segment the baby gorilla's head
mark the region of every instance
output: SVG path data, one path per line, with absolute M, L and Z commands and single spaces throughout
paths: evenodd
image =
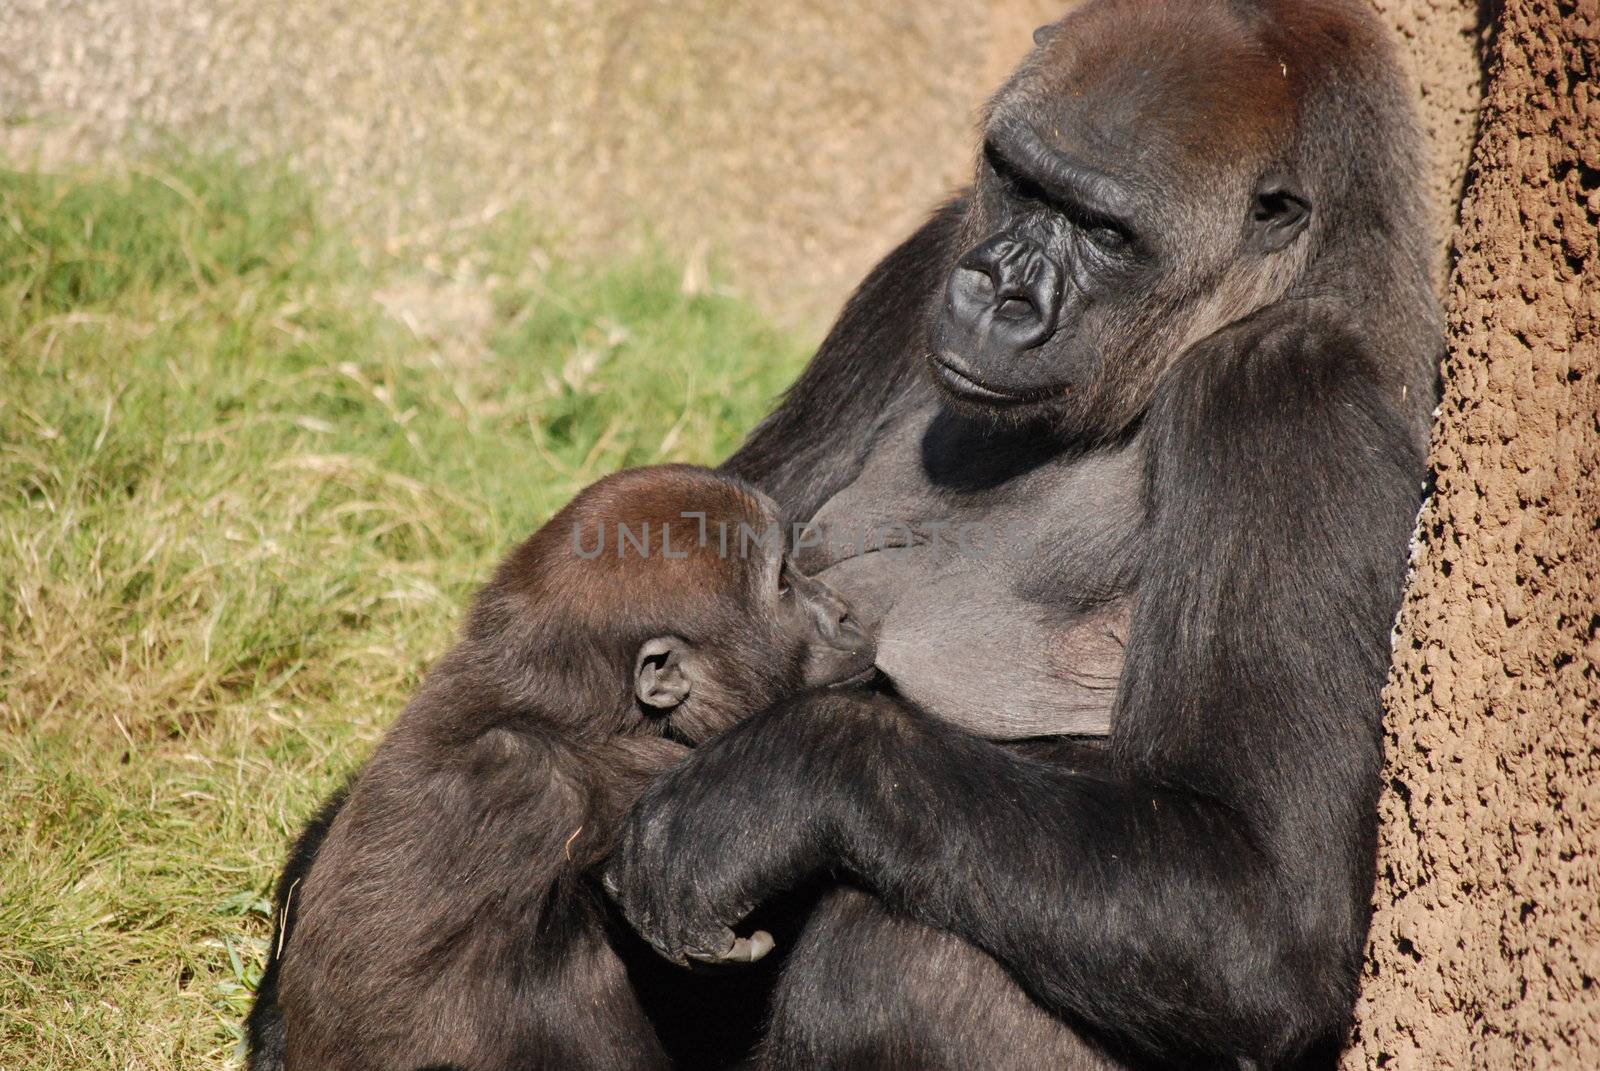
M 557 693 L 587 720 L 606 710 L 616 719 L 597 728 L 611 732 L 658 729 L 695 743 L 797 690 L 867 677 L 872 673 L 873 643 L 838 593 L 797 571 L 788 560 L 787 541 L 774 504 L 751 485 L 697 466 L 673 465 L 625 470 L 590 486 L 508 557 L 475 606 L 465 639 L 490 655 L 514 660 L 529 692 Z

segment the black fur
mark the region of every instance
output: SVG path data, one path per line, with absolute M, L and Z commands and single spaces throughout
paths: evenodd
M 907 396 L 932 397 L 922 366 L 929 301 L 948 269 L 948 258 L 966 211 L 966 201 L 958 198 L 940 209 L 931 220 L 881 262 L 860 285 L 807 369 L 789 389 L 781 405 L 756 428 L 742 447 L 722 465 L 723 471 L 758 482 L 780 505 L 791 522 L 813 518 L 822 504 L 855 477 L 884 418 Z
M 285 1058 L 285 1035 L 278 995 L 282 952 L 293 932 L 297 907 L 292 897 L 306 878 L 331 825 L 348 798 L 348 783 L 334 792 L 319 808 L 296 839 L 274 891 L 274 927 L 266 966 L 257 986 L 256 997 L 245 1023 L 249 1071 L 282 1071 Z
M 999 604 L 1043 607 L 1068 622 L 1124 599 L 1132 611 L 1106 740 L 993 743 L 887 695 L 792 703 L 745 722 L 651 786 L 626 826 L 606 874 L 628 916 L 668 958 L 792 884 L 834 874 L 872 897 L 825 902 L 786 967 L 762 1059 L 768 1068 L 1035 1066 L 1306 1068 L 1332 1066 L 1349 1024 L 1370 907 L 1381 757 L 1380 694 L 1423 472 L 1427 419 L 1436 396 L 1440 324 L 1428 276 L 1416 133 L 1394 60 L 1364 5 L 1340 2 L 1165 5 L 1099 0 L 1063 21 L 991 106 L 987 133 L 1042 168 L 1060 141 L 1104 175 L 1134 176 L 1101 199 L 1124 213 L 1127 234 L 1089 237 L 1086 209 L 1055 207 L 1070 170 L 1036 181 L 983 161 L 975 194 L 946 208 L 868 278 L 798 385 L 727 466 L 770 490 L 793 514 L 841 521 L 934 507 L 939 518 L 1020 513 L 1067 526 L 1024 577 L 1000 570 L 990 591 L 960 586 L 960 601 L 918 598 L 953 583 L 949 570 L 866 554 L 835 568 L 888 602 L 880 645 L 921 627 L 959 654 L 963 643 L 1003 666 L 1009 635 L 958 631 Z M 980 478 L 951 478 L 947 450 L 906 450 L 907 436 L 928 444 L 952 411 L 989 428 L 955 454 L 989 459 Z M 1058 324 L 1040 343 L 1021 328 L 986 335 L 983 325 L 1011 286 L 1020 316 Z M 946 345 L 961 376 L 939 370 L 940 395 L 909 370 Z M 997 1009 L 993 1035 L 944 1001 L 955 990 L 973 1007 Z M 1027 1024 L 1023 996 L 1091 1048 Z M 1051 446 L 1045 461 L 1008 447 L 1019 434 Z M 1094 139 L 1072 140 L 1085 115 L 1101 120 Z M 1124 483 L 1074 479 L 1095 465 Z M 664 840 L 663 830 L 691 828 L 691 842 Z

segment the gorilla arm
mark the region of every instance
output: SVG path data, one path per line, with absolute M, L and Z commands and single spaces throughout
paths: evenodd
M 1150 526 L 1110 746 L 1058 741 L 1054 763 L 1024 756 L 877 697 L 825 694 L 756 717 L 698 752 L 649 790 L 626 825 L 606 878 L 631 921 L 669 959 L 727 947 L 729 931 L 753 905 L 815 873 L 845 872 L 893 911 L 960 936 L 998 959 L 1043 1006 L 1140 1051 L 1183 1062 L 1250 1057 L 1272 1064 L 1342 1037 L 1357 982 L 1368 911 L 1380 766 L 1379 697 L 1423 463 L 1414 439 L 1356 341 L 1332 325 L 1304 323 L 1305 307 L 1222 332 L 1163 389 L 1150 414 Z

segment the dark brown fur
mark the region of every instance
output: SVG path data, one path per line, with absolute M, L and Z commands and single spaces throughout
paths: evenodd
M 782 977 L 760 1068 L 825 1068 L 829 1071 L 965 1071 L 972 1068 L 987 1071 L 1114 1071 L 1118 1065 L 1027 995 L 996 961 L 957 937 L 892 914 L 865 892 L 838 889 L 819 904 Z M 844 1047 L 799 1025 L 820 1019 L 850 1023 L 850 1043 Z M 894 984 L 883 984 L 892 968 Z
M 648 781 L 688 752 L 673 736 L 700 740 L 802 685 L 804 649 L 771 620 L 761 590 L 775 579 L 771 555 L 722 553 L 715 537 L 701 545 L 682 511 L 704 511 L 712 534 L 722 525 L 763 527 L 775 519 L 764 498 L 730 478 L 679 466 L 619 473 L 590 489 L 509 556 L 477 600 L 459 645 L 442 659 L 355 782 L 301 885 L 285 890 L 296 917 L 277 980 L 287 1067 L 304 1071 L 387 1071 L 443 1065 L 485 1071 L 538 1068 L 654 1068 L 668 1062 L 616 948 L 607 905 L 589 872 L 608 853 L 617 823 Z M 633 692 L 635 651 L 662 633 L 688 637 L 714 669 L 668 717 L 640 705 Z M 587 561 L 573 548 L 573 525 L 679 525 L 674 555 L 605 552 Z

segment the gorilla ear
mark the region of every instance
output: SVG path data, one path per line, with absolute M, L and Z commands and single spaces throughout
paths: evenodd
M 1253 196 L 1246 240 L 1247 246 L 1260 253 L 1276 252 L 1288 246 L 1304 229 L 1309 220 L 1312 208 L 1308 200 L 1284 177 L 1270 174 L 1260 181 Z
M 690 694 L 690 681 L 684 666 L 684 656 L 688 643 L 679 637 L 657 637 L 646 641 L 640 648 L 636 658 L 634 672 L 634 689 L 636 697 L 646 706 L 663 711 L 670 710 L 681 704 Z

